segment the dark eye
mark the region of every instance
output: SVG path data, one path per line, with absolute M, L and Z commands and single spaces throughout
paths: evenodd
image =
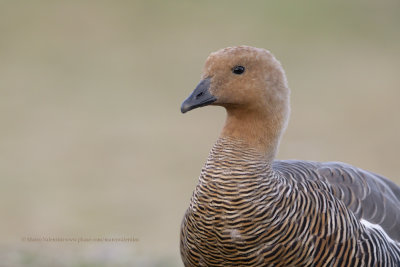
M 241 66 L 235 66 L 232 70 L 233 73 L 239 75 L 243 73 L 244 73 L 245 69 L 245 67 Z

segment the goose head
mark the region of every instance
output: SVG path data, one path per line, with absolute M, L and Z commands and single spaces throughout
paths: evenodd
M 289 97 L 290 93 L 284 71 L 281 65 L 270 52 L 264 49 L 247 46 L 225 48 L 210 54 L 205 63 L 201 80 L 190 96 L 182 103 L 181 112 L 185 113 L 196 108 L 210 105 L 223 106 L 227 111 L 227 119 L 224 127 L 221 136 L 238 139 L 262 152 L 270 157 L 274 157 L 280 137 L 287 124 L 289 112 Z

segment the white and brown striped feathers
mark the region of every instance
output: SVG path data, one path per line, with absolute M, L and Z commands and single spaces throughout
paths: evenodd
M 228 117 L 220 137 L 215 144 L 203 169 L 182 223 L 181 234 L 181 254 L 185 266 L 400 266 L 400 187 L 383 177 L 342 163 L 330 162 L 324 163 L 301 161 L 275 161 L 274 158 L 281 134 L 286 125 L 289 111 L 289 90 L 283 70 L 278 61 L 267 50 L 244 46 L 224 49 L 212 54 L 207 60 L 202 81 L 182 106 L 182 113 L 197 107 L 211 104 L 226 107 Z

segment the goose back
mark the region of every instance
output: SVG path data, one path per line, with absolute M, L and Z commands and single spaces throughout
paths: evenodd
M 349 208 L 360 221 L 362 219 L 372 224 L 380 226 L 389 236 L 393 240 L 400 242 L 400 188 L 391 181 L 384 177 L 341 162 L 318 162 L 290 160 L 284 161 L 274 161 L 273 168 L 277 170 L 287 177 L 300 181 L 311 180 L 319 180 L 329 184 L 333 189 L 334 196 L 344 202 L 347 208 Z

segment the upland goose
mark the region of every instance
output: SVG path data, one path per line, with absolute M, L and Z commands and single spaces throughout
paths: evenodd
M 221 134 L 211 151 L 201 173 L 181 226 L 180 249 L 184 266 L 387 266 L 400 267 L 400 187 L 382 176 L 339 162 L 282 161 L 274 159 L 281 136 L 287 124 L 289 112 L 289 90 L 284 71 L 279 63 L 269 51 L 247 46 L 225 48 L 211 54 L 206 61 L 201 81 L 190 96 L 183 103 L 180 110 L 184 113 L 197 107 L 216 105 L 224 107 L 227 111 L 227 118 Z

